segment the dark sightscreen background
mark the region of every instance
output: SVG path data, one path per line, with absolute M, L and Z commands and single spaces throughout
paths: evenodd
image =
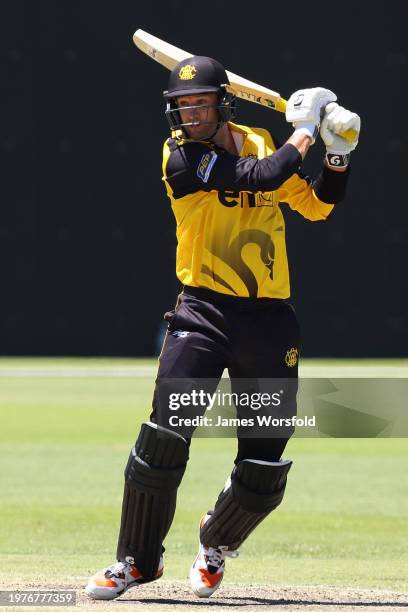
M 280 4 L 256 1 L 193 3 L 171 0 L 150 3 L 123 0 L 119 3 L 90 0 L 15 0 L 2 6 L 0 47 L 2 76 L 0 152 L 1 184 L 0 231 L 1 266 L 0 353 L 46 355 L 154 355 L 162 314 L 172 307 L 180 287 L 176 278 L 174 222 L 161 179 L 161 149 L 168 132 L 161 95 L 169 73 L 135 48 L 130 37 L 139 27 L 184 49 L 215 57 L 233 71 L 281 92 L 286 98 L 297 88 L 320 85 L 334 89 L 340 102 L 363 116 L 361 142 L 355 153 L 347 197 L 329 223 L 311 223 L 292 212 L 285 213 L 294 305 L 302 326 L 305 356 L 405 356 L 408 342 L 406 260 L 407 201 L 404 188 L 407 142 L 406 99 L 407 55 L 405 27 L 408 13 L 403 2 L 342 3 L 341 16 L 349 15 L 345 24 L 326 2 Z M 291 132 L 282 115 L 251 104 L 239 101 L 237 122 L 266 127 L 283 140 Z M 318 172 L 324 146 L 317 144 L 303 166 L 312 175 Z

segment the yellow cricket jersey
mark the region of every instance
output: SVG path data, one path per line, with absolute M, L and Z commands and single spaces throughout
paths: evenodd
M 301 157 L 296 148 L 287 143 L 278 149 L 268 131 L 229 123 L 230 129 L 243 134 L 243 146 L 237 157 L 209 143 L 169 139 L 164 143 L 163 160 L 163 177 L 176 221 L 178 242 L 176 262 L 176 274 L 183 285 L 207 288 L 220 293 L 244 297 L 288 298 L 290 294 L 289 274 L 285 240 L 285 223 L 279 203 L 284 202 L 311 221 L 325 220 L 331 212 L 335 203 L 342 200 L 348 173 L 335 173 L 324 166 L 318 179 L 313 183 L 299 173 Z

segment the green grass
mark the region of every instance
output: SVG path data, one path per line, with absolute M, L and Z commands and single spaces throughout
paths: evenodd
M 122 494 L 124 464 L 140 424 L 149 415 L 153 378 L 103 377 L 73 377 L 0 377 L 0 423 L 1 482 L 0 533 L 0 582 L 4 585 L 23 580 L 44 584 L 82 582 L 84 577 L 114 560 Z M 284 502 L 280 508 L 259 527 L 243 546 L 241 557 L 229 563 L 234 569 L 234 581 L 239 583 L 322 584 L 407 590 L 408 482 L 408 443 L 406 439 L 292 439 L 285 455 L 294 459 Z M 176 517 L 166 543 L 166 578 L 186 579 L 197 544 L 197 523 L 204 511 L 211 507 L 231 468 L 236 442 L 230 439 L 198 439 L 193 442 L 190 462 L 180 490 Z M 0 359 L 0 370 L 6 368 L 89 368 L 155 365 L 156 360 L 60 360 Z

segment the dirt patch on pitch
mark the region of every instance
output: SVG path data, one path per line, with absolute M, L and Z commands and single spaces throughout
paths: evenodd
M 382 612 L 408 609 L 408 592 L 400 592 L 363 589 L 344 589 L 336 587 L 308 587 L 245 585 L 225 585 L 209 599 L 199 599 L 192 594 L 186 582 L 162 581 L 144 585 L 130 590 L 120 598 L 111 602 L 95 601 L 89 600 L 82 590 L 78 588 L 78 584 L 73 585 L 61 584 L 53 586 L 52 589 L 59 590 L 75 589 L 77 597 L 76 609 L 80 607 L 98 612 L 116 611 L 125 612 L 192 612 L 206 612 L 210 610 L 214 612 L 230 612 L 234 610 L 246 612 L 259 612 L 270 609 L 274 612 L 321 611 L 339 612 L 360 611 Z M 9 585 L 8 589 L 26 589 L 45 588 L 33 584 Z M 64 608 L 69 611 L 75 608 Z M 51 589 L 49 584 L 46 588 Z

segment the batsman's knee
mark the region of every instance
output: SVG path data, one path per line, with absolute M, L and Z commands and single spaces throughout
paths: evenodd
M 144 423 L 135 444 L 130 453 L 125 470 L 125 479 L 130 487 L 159 494 L 177 489 L 183 477 L 189 455 L 188 444 L 182 436 L 153 423 Z

